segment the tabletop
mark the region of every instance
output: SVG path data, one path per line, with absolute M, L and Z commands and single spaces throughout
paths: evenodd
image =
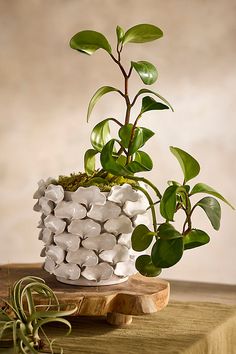
M 65 354 L 75 353 L 86 354 L 139 354 L 143 353 L 172 354 L 232 354 L 236 353 L 236 286 L 170 280 L 170 301 L 167 307 L 154 314 L 139 316 L 133 316 L 133 323 L 129 326 L 117 328 L 111 326 L 106 322 L 104 317 L 82 317 L 70 318 L 73 330 L 69 337 L 63 337 L 64 330 L 63 326 L 47 326 L 47 333 L 52 338 L 57 338 L 57 343 L 63 347 Z M 28 265 L 18 265 L 24 272 Z M 5 348 L 0 353 L 8 354 Z M 34 265 L 36 273 L 39 265 Z

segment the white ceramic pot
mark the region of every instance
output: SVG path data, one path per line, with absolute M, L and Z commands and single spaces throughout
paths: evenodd
M 39 238 L 45 244 L 40 256 L 46 257 L 44 265 L 45 270 L 56 276 L 57 280 L 68 284 L 90 286 L 117 284 L 126 281 L 130 275 L 136 273 L 135 266 L 136 255 L 131 248 L 131 234 L 136 224 L 148 222 L 146 210 L 148 206 L 147 201 L 142 192 L 132 189 L 131 185 L 125 184 L 112 187 L 110 192 L 101 192 L 97 186 L 80 187 L 74 192 L 65 192 L 62 186 L 52 184 L 52 178 L 46 181 L 40 180 L 38 189 L 33 197 L 38 200 L 34 207 L 35 211 L 41 212 L 41 219 L 38 227 L 40 228 Z

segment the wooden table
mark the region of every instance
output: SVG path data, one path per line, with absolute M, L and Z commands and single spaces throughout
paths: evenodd
M 47 331 L 52 338 L 58 338 L 58 342 L 64 349 L 64 354 L 144 354 L 208 354 L 236 354 L 236 286 L 174 281 L 170 280 L 171 288 L 170 304 L 161 311 L 154 314 L 134 317 L 132 325 L 128 327 L 115 328 L 106 323 L 105 318 L 101 317 L 83 317 L 71 318 L 73 331 L 69 337 L 63 337 L 64 327 L 48 326 Z M 6 348 L 0 352 L 7 354 Z

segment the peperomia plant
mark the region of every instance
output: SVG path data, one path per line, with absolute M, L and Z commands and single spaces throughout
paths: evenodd
M 129 81 L 133 72 L 137 73 L 144 85 L 150 86 L 156 82 L 158 75 L 156 67 L 148 61 L 131 61 L 127 71 L 121 61 L 123 49 L 131 43 L 143 43 L 156 40 L 164 36 L 160 28 L 150 24 L 139 24 L 125 31 L 118 25 L 116 29 L 117 43 L 115 53 L 103 34 L 90 30 L 81 31 L 73 36 L 70 42 L 70 47 L 89 56 L 99 49 L 103 49 L 118 67 L 124 79 L 124 90 L 110 86 L 103 86 L 96 91 L 89 103 L 87 117 L 88 121 L 95 105 L 102 96 L 111 92 L 117 92 L 124 101 L 126 109 L 125 115 L 122 121 L 115 118 L 107 118 L 98 123 L 93 129 L 91 135 L 91 142 L 92 148 L 86 151 L 84 158 L 85 171 L 90 177 L 90 184 L 105 185 L 108 180 L 117 180 L 117 176 L 122 176 L 130 181 L 134 181 L 133 188 L 142 191 L 148 199 L 152 216 L 153 226 L 152 230 L 142 224 L 135 228 L 132 235 L 132 246 L 135 251 L 144 252 L 155 239 L 150 255 L 140 255 L 136 261 L 136 269 L 145 276 L 156 276 L 160 273 L 162 268 L 167 268 L 172 266 L 180 260 L 185 250 L 200 246 L 208 243 L 210 239 L 205 231 L 192 227 L 192 216 L 196 208 L 202 208 L 216 231 L 220 226 L 221 208 L 217 198 L 232 206 L 224 197 L 208 185 L 199 182 L 191 188 L 188 182 L 198 175 L 200 171 L 199 163 L 190 155 L 178 147 L 170 147 L 170 151 L 177 159 L 182 169 L 184 177 L 183 182 L 169 181 L 167 189 L 162 194 L 156 186 L 149 180 L 135 174 L 152 170 L 153 166 L 152 159 L 143 149 L 148 140 L 154 136 L 154 131 L 142 126 L 143 116 L 150 111 L 173 110 L 171 104 L 158 93 L 147 88 L 141 88 L 132 99 L 129 94 Z M 185 213 L 185 219 L 181 231 L 176 230 L 172 223 L 175 216 L 181 210 Z M 209 194 L 192 205 L 191 197 L 199 193 Z M 154 191 L 156 200 L 153 199 L 147 189 L 141 186 L 139 182 L 144 182 Z M 138 115 L 134 116 L 132 110 L 141 97 L 142 99 Z M 110 136 L 110 123 L 117 127 L 117 134 L 114 138 Z M 100 156 L 101 169 L 96 170 L 95 163 L 96 155 Z M 164 222 L 157 220 L 157 205 Z

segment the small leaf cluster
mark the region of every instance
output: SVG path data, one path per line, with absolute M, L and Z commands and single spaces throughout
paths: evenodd
M 147 141 L 154 135 L 153 131 L 138 124 L 144 113 L 153 110 L 160 110 L 173 109 L 169 102 L 157 92 L 144 88 L 140 89 L 132 100 L 128 93 L 128 82 L 133 70 L 138 74 L 142 82 L 146 85 L 150 85 L 156 82 L 158 75 L 156 67 L 147 61 L 143 60 L 137 62 L 131 61 L 129 70 L 126 71 L 121 62 L 121 54 L 123 47 L 129 43 L 140 43 L 149 42 L 161 38 L 163 34 L 159 28 L 153 25 L 145 24 L 141 24 L 133 27 L 125 32 L 121 27 L 117 26 L 116 32 L 117 36 L 117 58 L 113 55 L 111 47 L 107 39 L 101 33 L 93 31 L 82 31 L 73 36 L 70 42 L 70 46 L 80 52 L 91 55 L 97 50 L 101 49 L 105 50 L 120 69 L 124 78 L 124 90 L 109 86 L 103 86 L 98 89 L 90 100 L 87 113 L 87 122 L 93 110 L 100 98 L 106 94 L 113 92 L 117 93 L 124 99 L 126 107 L 126 114 L 124 123 L 114 117 L 105 119 L 98 123 L 93 129 L 91 135 L 91 142 L 92 148 L 87 150 L 84 157 L 85 170 L 88 175 L 92 175 L 96 169 L 95 162 L 96 155 L 100 155 L 100 161 L 102 168 L 106 171 L 115 175 L 129 176 L 139 172 L 151 171 L 153 164 L 151 158 L 146 152 L 142 150 Z M 133 122 L 130 121 L 131 111 L 137 100 L 143 95 L 139 114 Z M 112 138 L 110 134 L 110 123 L 116 124 L 117 130 L 117 136 Z M 156 96 L 160 100 L 158 101 L 148 95 Z
M 144 43 L 160 39 L 163 35 L 162 29 L 150 24 L 137 24 L 126 31 L 118 25 L 116 29 L 117 42 L 115 54 L 104 34 L 94 31 L 81 31 L 74 35 L 70 42 L 70 47 L 89 56 L 99 49 L 103 49 L 119 68 L 124 79 L 124 90 L 109 85 L 100 87 L 92 97 L 89 103 L 87 114 L 87 122 L 95 106 L 102 96 L 112 92 L 118 94 L 123 98 L 126 108 L 125 117 L 121 119 L 110 117 L 103 119 L 93 128 L 90 139 L 92 147 L 86 151 L 84 158 L 85 171 L 89 176 L 93 176 L 96 169 L 96 156 L 100 156 L 101 172 L 98 183 L 104 184 L 107 175 L 121 176 L 137 182 L 143 181 L 154 191 L 158 201 L 153 201 L 148 191 L 137 184 L 132 187 L 141 191 L 147 197 L 152 215 L 153 230 L 149 230 L 146 225 L 138 225 L 132 233 L 132 246 L 134 250 L 142 252 L 148 248 L 154 240 L 151 255 L 142 255 L 137 258 L 136 267 L 141 274 L 148 276 L 157 276 L 163 268 L 171 267 L 181 259 L 184 250 L 200 246 L 208 243 L 210 238 L 204 231 L 192 227 L 192 214 L 197 207 L 203 208 L 214 229 L 219 230 L 221 211 L 219 202 L 215 197 L 229 204 L 222 195 L 206 184 L 198 183 L 191 189 L 187 182 L 198 175 L 200 168 L 199 164 L 193 157 L 183 150 L 176 147 L 170 147 L 171 152 L 177 159 L 182 169 L 184 176 L 183 184 L 170 180 L 168 187 L 162 195 L 154 183 L 143 177 L 136 176 L 137 173 L 151 171 L 153 167 L 152 159 L 143 149 L 146 143 L 154 136 L 154 132 L 140 124 L 148 111 L 174 110 L 171 104 L 159 93 L 145 87 L 155 83 L 158 78 L 158 72 L 155 65 L 145 60 L 131 61 L 128 70 L 123 66 L 121 58 L 125 46 L 134 43 Z M 145 86 L 139 90 L 132 99 L 129 94 L 129 80 L 134 71 Z M 177 231 L 171 223 L 174 221 L 174 215 L 180 210 L 184 211 L 186 217 L 181 231 Z M 200 193 L 210 194 L 191 206 L 191 196 Z M 132 110 L 142 96 L 138 115 L 133 117 Z M 164 223 L 157 223 L 156 208 L 157 203 L 159 208 L 160 215 L 165 219 Z M 111 137 L 110 124 L 115 124 L 117 131 L 116 136 Z
M 176 147 L 170 147 L 170 150 L 177 159 L 183 171 L 184 179 L 182 184 L 175 181 L 169 181 L 168 186 L 159 201 L 160 207 L 160 215 L 166 220 L 162 223 L 154 224 L 154 232 L 150 230 L 144 225 L 138 225 L 132 235 L 132 246 L 134 250 L 140 252 L 146 250 L 155 239 L 150 255 L 142 255 L 137 258 L 136 265 L 141 274 L 148 276 L 155 276 L 159 274 L 163 268 L 169 268 L 179 262 L 183 255 L 184 250 L 195 248 L 207 244 L 210 240 L 209 236 L 205 231 L 192 227 L 192 217 L 196 208 L 201 208 L 205 213 L 214 229 L 218 231 L 220 227 L 221 211 L 221 206 L 216 198 L 221 200 L 233 208 L 233 206 L 218 192 L 208 185 L 203 183 L 198 183 L 191 188 L 188 182 L 199 174 L 200 170 L 199 163 L 190 155 L 186 152 Z M 181 210 L 185 215 L 182 231 L 178 231 L 173 225 L 175 214 Z M 208 194 L 192 205 L 191 197 L 200 193 Z
M 0 308 L 0 339 L 4 338 L 4 334 L 9 335 L 11 332 L 15 353 L 19 353 L 24 354 L 28 353 L 35 354 L 40 353 L 46 343 L 50 349 L 51 353 L 53 353 L 53 342 L 56 340 L 50 340 L 46 334 L 43 328 L 44 325 L 50 323 L 61 323 L 68 327 L 67 336 L 71 331 L 71 323 L 62 317 L 72 315 L 78 308 L 74 306 L 69 310 L 61 311 L 62 305 L 59 304 L 57 297 L 51 288 L 46 285 L 43 279 L 32 276 L 27 276 L 14 283 L 14 284 L 10 291 L 9 300 L 3 300 L 5 304 L 4 308 Z M 41 297 L 44 305 L 36 305 L 36 297 Z

